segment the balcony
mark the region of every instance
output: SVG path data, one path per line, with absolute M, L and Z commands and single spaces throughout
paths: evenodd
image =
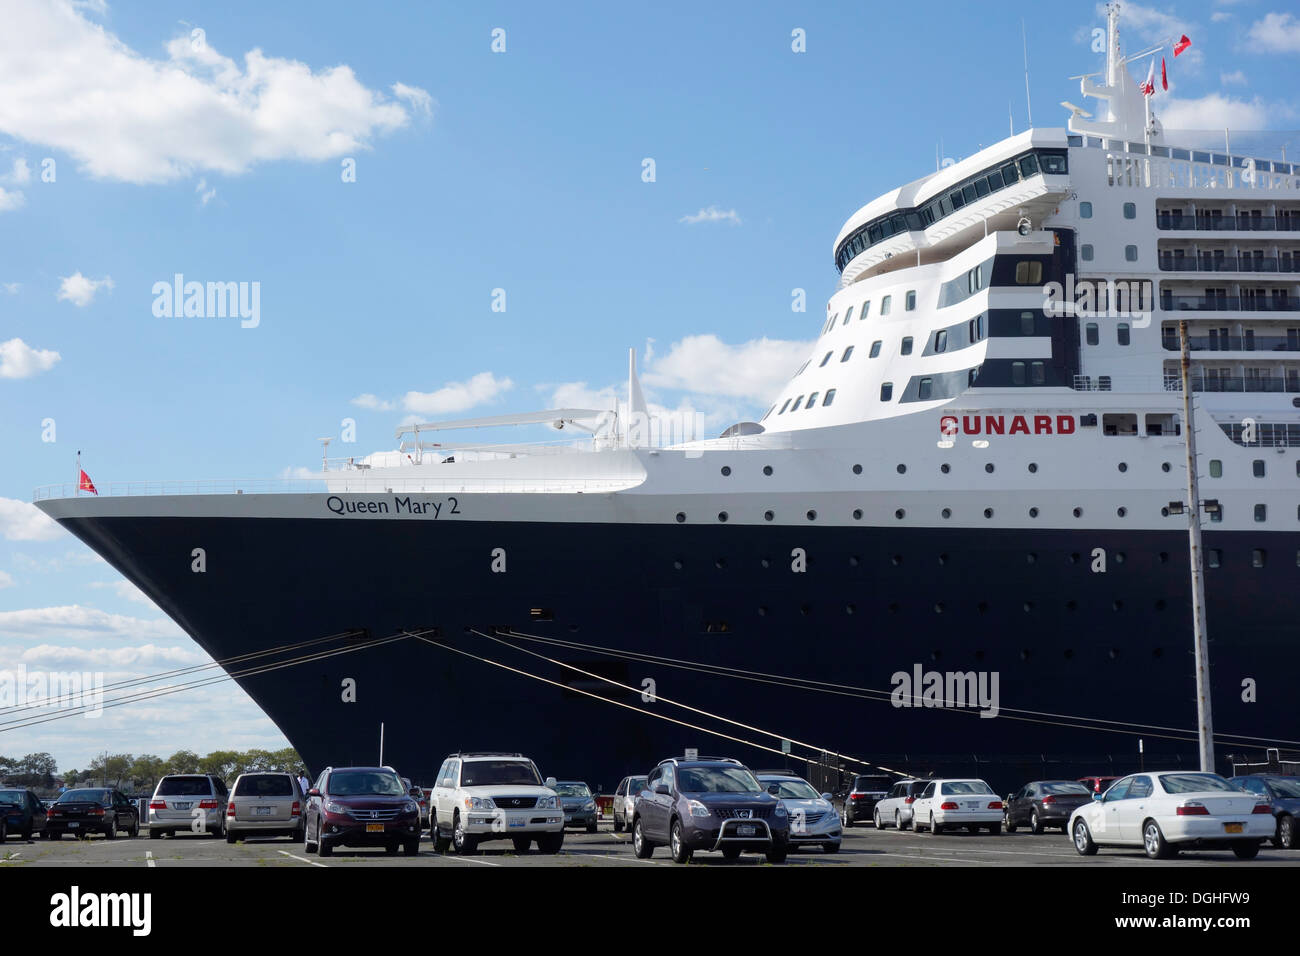
M 1167 311 L 1290 312 L 1300 310 L 1300 302 L 1287 296 L 1221 296 L 1217 295 L 1197 296 L 1180 296 L 1161 293 L 1161 309 Z
M 1177 213 L 1157 212 L 1157 227 L 1162 230 L 1203 231 L 1271 231 L 1300 232 L 1300 214 L 1279 216 L 1229 215 L 1188 215 Z
M 1202 369 L 1192 369 L 1191 383 L 1193 392 L 1238 393 L 1300 393 L 1300 373 L 1289 375 L 1285 378 L 1275 377 L 1204 375 Z M 1167 375 L 1164 380 L 1165 390 L 1174 392 L 1181 391 L 1180 379 L 1177 374 Z
M 1281 336 L 1269 336 L 1249 334 L 1229 335 L 1215 333 L 1207 336 L 1189 335 L 1189 351 L 1240 352 L 1300 351 L 1300 334 Z M 1180 347 L 1176 330 L 1165 328 L 1163 332 L 1162 343 L 1165 350 L 1178 351 Z
M 1161 271 L 1189 272 L 1240 272 L 1263 273 L 1300 273 L 1300 257 L 1292 256 L 1272 257 L 1195 255 L 1183 255 L 1163 253 L 1159 256 L 1158 264 Z

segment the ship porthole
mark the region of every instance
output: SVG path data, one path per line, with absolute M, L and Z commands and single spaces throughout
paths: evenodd
M 675 570 L 682 570 L 684 565 L 682 560 L 678 559 L 673 561 L 673 566 Z
M 1117 509 L 1117 516 L 1121 518 L 1125 517 L 1127 513 L 1127 509 L 1122 506 Z
M 1032 462 L 1028 464 L 1027 468 L 1030 473 L 1036 473 L 1038 469 L 1037 463 Z
M 758 616 L 766 616 L 767 612 L 767 608 L 763 606 L 759 606 L 757 609 Z
M 942 602 L 934 604 L 934 612 L 937 614 L 942 614 L 944 611 L 944 606 Z
M 1121 473 L 1126 472 L 1128 468 L 1127 464 L 1124 462 L 1120 462 L 1117 467 Z
M 730 476 L 731 472 L 730 466 L 723 466 L 720 470 L 723 477 Z
M 718 514 L 718 520 L 725 523 L 728 519 L 728 513 L 725 511 L 723 511 Z
M 808 521 L 815 521 L 817 516 L 817 512 L 810 509 L 806 514 Z
M 863 517 L 863 513 L 861 509 L 856 509 L 852 512 L 854 520 L 859 520 Z
M 944 519 L 947 519 L 951 517 L 951 509 L 946 507 L 942 509 L 941 514 Z
M 1031 507 L 1029 510 L 1029 516 L 1032 518 L 1037 518 L 1039 511 L 1037 507 Z
M 676 521 L 679 523 L 684 523 L 686 519 L 686 516 L 684 512 L 678 512 L 676 515 Z
M 860 559 L 855 555 L 851 555 L 848 560 L 849 565 L 852 567 L 856 567 L 860 564 Z
M 1026 554 L 1026 559 L 1028 564 L 1035 564 L 1037 560 L 1037 556 L 1036 553 L 1031 552 Z
M 897 473 L 902 474 L 906 473 L 907 468 L 905 464 L 900 463 L 896 467 Z
M 759 560 L 762 568 L 769 568 L 771 563 L 768 558 L 763 558 Z
M 766 476 L 771 476 L 773 473 L 772 466 L 768 465 L 763 467 L 763 474 Z
M 771 522 L 774 518 L 774 512 L 770 510 L 766 510 L 764 514 L 765 520 Z
M 860 475 L 862 472 L 862 466 L 859 464 L 854 464 L 852 470 L 854 474 Z
M 951 471 L 949 463 L 943 463 L 940 467 L 941 472 L 944 474 L 947 474 Z
M 1163 462 L 1161 467 L 1163 472 L 1169 472 L 1171 468 L 1170 462 Z
M 1075 507 L 1073 510 L 1073 516 L 1076 518 L 1080 518 L 1082 515 L 1082 509 L 1079 507 Z
M 1117 564 L 1123 564 L 1126 560 L 1126 552 L 1117 552 L 1114 556 L 1115 560 Z
M 984 515 L 986 519 L 992 519 L 994 512 L 992 508 L 984 508 Z
M 993 463 L 985 463 L 985 469 L 986 473 L 993 473 L 995 469 Z
M 896 519 L 902 520 L 905 516 L 905 510 L 900 508 L 895 511 L 895 515 Z
M 1163 517 L 1168 517 L 1170 512 L 1167 506 L 1161 508 L 1161 513 Z
M 847 615 L 851 615 L 855 613 L 856 608 L 854 604 L 849 604 L 845 606 L 845 612 Z

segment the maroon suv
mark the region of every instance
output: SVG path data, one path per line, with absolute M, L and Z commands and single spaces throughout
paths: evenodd
M 315 787 L 309 790 L 305 829 L 305 849 L 309 853 L 319 850 L 321 856 L 330 856 L 336 846 L 382 847 L 390 854 L 396 854 L 400 846 L 408 856 L 418 855 L 420 836 L 420 813 L 418 803 L 411 798 L 396 771 L 388 767 L 326 768 L 319 778 Z

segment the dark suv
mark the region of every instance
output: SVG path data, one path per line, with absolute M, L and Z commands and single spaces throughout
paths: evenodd
M 319 850 L 321 856 L 330 856 L 336 846 L 366 847 L 383 846 L 388 854 L 396 854 L 400 846 L 408 856 L 418 855 L 421 828 L 419 804 L 411 797 L 396 771 L 388 767 L 349 767 L 345 768 L 326 768 L 309 791 L 305 828 L 305 850 L 309 853 Z
M 876 804 L 883 799 L 894 783 L 894 777 L 880 775 L 856 775 L 847 791 L 842 790 L 836 794 L 833 801 L 839 813 L 842 825 L 847 829 L 860 822 L 864 823 L 872 820 Z
M 8 788 L 0 791 L 0 817 L 5 822 L 0 828 L 0 841 L 4 840 L 6 831 L 9 836 L 19 836 L 24 840 L 30 840 L 34 832 L 39 831 L 44 835 L 47 808 L 41 800 L 28 788 Z
M 1007 798 L 1004 811 L 1004 826 L 1008 833 L 1014 833 L 1019 825 L 1028 825 L 1033 833 L 1040 834 L 1045 827 L 1060 827 L 1063 832 L 1067 832 L 1071 815 L 1076 808 L 1090 802 L 1092 797 L 1086 785 L 1077 781 L 1054 780 L 1031 782 Z
M 701 758 L 694 760 L 667 759 L 661 762 L 649 775 L 646 788 L 635 800 L 632 824 L 634 848 L 637 858 L 650 858 L 655 846 L 668 846 L 675 863 L 687 863 L 695 851 L 721 851 L 727 860 L 734 860 L 744 851 L 765 853 L 768 862 L 781 863 L 786 859 L 789 842 L 788 816 L 779 799 L 766 791 L 749 769 L 736 760 L 724 758 Z

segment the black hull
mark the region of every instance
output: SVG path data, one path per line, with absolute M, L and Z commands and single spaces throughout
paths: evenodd
M 546 775 L 584 779 L 609 791 L 621 778 L 691 746 L 765 766 L 785 763 L 779 755 L 640 713 L 646 711 L 780 749 L 779 740 L 607 685 L 472 633 L 498 628 L 632 652 L 889 692 L 893 673 L 926 670 L 998 673 L 1001 715 L 991 720 L 968 710 L 897 707 L 879 695 L 817 692 L 772 679 L 745 680 L 512 639 L 510 643 L 640 688 L 648 678 L 663 697 L 799 741 L 908 772 L 980 773 L 1001 790 L 1031 777 L 1115 773 L 1138 766 L 1137 737 L 1103 730 L 1143 724 L 1181 730 L 1145 729 L 1146 765 L 1195 765 L 1196 710 L 1185 533 L 1060 531 L 444 522 L 433 527 L 398 521 L 132 517 L 63 519 L 63 524 L 137 584 L 218 660 L 356 629 L 363 635 L 334 639 L 314 649 L 342 648 L 414 629 L 429 629 L 432 640 L 552 681 L 548 683 L 413 638 L 237 679 L 313 768 L 377 761 L 382 721 L 385 762 L 427 784 L 448 751 L 503 748 L 531 754 Z M 1206 533 L 1206 546 L 1223 551 L 1222 567 L 1206 571 L 1216 730 L 1222 734 L 1295 739 L 1295 576 L 1300 534 Z M 1224 742 L 1217 747 L 1221 772 L 1230 753 L 1258 752 L 1264 744 Z M 793 548 L 808 552 L 807 572 L 791 572 Z M 506 550 L 507 572 L 491 571 L 493 548 Z M 1091 551 L 1107 551 L 1107 572 L 1092 572 Z M 195 547 L 206 549 L 206 572 L 190 570 Z M 1242 701 L 1246 679 L 1257 681 L 1258 702 Z M 1269 550 L 1265 567 L 1252 567 L 1252 548 Z M 348 678 L 356 681 L 355 703 L 342 700 Z M 613 704 L 581 695 L 574 686 L 611 699 Z

